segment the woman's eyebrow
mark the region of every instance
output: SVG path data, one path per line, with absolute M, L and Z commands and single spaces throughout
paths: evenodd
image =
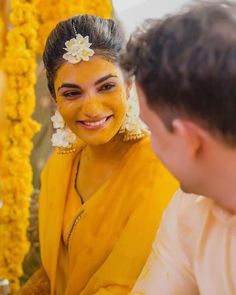
M 81 89 L 81 87 L 77 84 L 67 83 L 63 83 L 59 88 L 58 86 L 58 91 L 62 88 L 68 88 Z M 95 83 L 95 85 L 99 84 L 105 81 L 110 78 L 114 77 L 117 78 L 117 75 L 111 74 L 109 74 L 105 76 L 98 79 Z
M 67 83 L 62 84 L 59 88 L 58 86 L 58 91 L 62 88 L 70 88 L 81 89 L 81 88 L 79 85 L 75 84 Z
M 115 77 L 117 78 L 117 75 L 111 74 L 109 74 L 107 75 L 103 77 L 102 77 L 95 82 L 95 85 L 99 84 L 105 81 L 110 78 Z

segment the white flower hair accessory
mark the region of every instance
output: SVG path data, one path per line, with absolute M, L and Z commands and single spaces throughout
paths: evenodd
M 67 127 L 66 126 L 63 118 L 59 112 L 57 111 L 56 110 L 55 114 L 51 119 L 53 123 L 53 127 L 56 129 L 56 133 L 53 134 L 51 140 L 52 144 L 54 147 L 67 148 L 71 149 L 73 146 L 77 139 L 76 135 Z
M 52 123 L 53 121 L 53 126 L 55 129 L 60 128 L 60 129 L 64 128 L 65 124 L 64 120 L 60 113 L 57 110 L 54 115 L 51 118 Z
M 68 52 L 63 55 L 64 59 L 73 64 L 79 63 L 81 61 L 88 61 L 90 57 L 94 55 L 95 52 L 89 47 L 93 44 L 89 42 L 89 38 L 88 36 L 84 37 L 80 34 L 76 34 L 76 38 L 73 38 L 65 43 L 65 47 L 64 49 Z
M 64 128 L 66 129 L 58 129 L 57 128 L 56 133 L 53 134 L 52 139 L 52 145 L 56 147 L 60 147 L 67 148 L 71 147 L 72 144 L 75 143 L 76 139 L 76 137 L 74 133 L 68 128 Z
M 140 114 L 140 110 L 135 87 L 133 86 L 131 90 L 130 95 L 128 99 L 128 103 L 126 115 L 125 119 L 119 131 L 119 133 L 124 135 L 123 141 L 137 140 L 142 138 L 145 136 L 150 134 L 148 128 L 145 123 L 141 120 L 139 116 Z

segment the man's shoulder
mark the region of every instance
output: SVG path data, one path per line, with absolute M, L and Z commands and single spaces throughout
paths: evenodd
M 186 193 L 179 189 L 174 196 L 170 205 L 171 207 L 175 207 L 177 210 L 178 214 L 184 214 L 190 211 L 195 211 L 195 210 L 204 212 L 204 211 L 208 210 L 212 203 L 212 200 L 203 196 L 192 193 Z
M 183 191 L 179 190 L 174 196 L 164 214 L 162 222 L 160 229 L 160 235 L 162 239 L 166 239 L 172 243 L 176 243 L 182 249 L 184 249 L 185 257 L 187 257 L 188 261 L 192 261 L 197 245 L 209 216 L 211 200 L 207 198 L 195 194 L 185 193 Z
M 175 218 L 178 228 L 183 231 L 189 232 L 194 231 L 198 232 L 204 225 L 207 219 L 212 208 L 213 201 L 210 199 L 203 196 L 198 195 L 190 193 L 186 193 L 181 190 L 179 190 L 174 196 L 171 201 L 167 210 L 168 218 Z

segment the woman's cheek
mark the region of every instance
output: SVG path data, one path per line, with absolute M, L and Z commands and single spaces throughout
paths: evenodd
M 74 105 L 73 101 L 63 101 L 61 100 L 60 102 L 59 100 L 57 104 L 58 110 L 66 122 L 66 124 L 68 120 L 69 121 L 73 120 L 74 116 L 75 109 L 75 105 Z
M 116 117 L 123 117 L 126 112 L 127 108 L 127 99 L 124 93 L 116 93 L 116 95 L 111 96 L 109 100 L 107 102 L 107 106 L 111 109 L 112 109 Z

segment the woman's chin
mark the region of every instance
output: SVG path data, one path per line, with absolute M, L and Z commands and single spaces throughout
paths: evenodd
M 89 145 L 93 146 L 97 146 L 106 144 L 113 140 L 116 136 L 119 131 L 119 128 L 112 128 L 112 130 L 99 130 L 91 132 L 92 131 L 86 131 L 82 130 L 82 132 L 76 132 L 76 135 L 84 142 Z
M 107 138 L 102 137 L 102 138 L 97 137 L 91 138 L 82 138 L 80 137 L 82 140 L 83 141 L 87 144 L 93 146 L 97 146 L 106 144 L 112 140 L 114 136 L 110 136 L 112 137 L 105 137 Z

